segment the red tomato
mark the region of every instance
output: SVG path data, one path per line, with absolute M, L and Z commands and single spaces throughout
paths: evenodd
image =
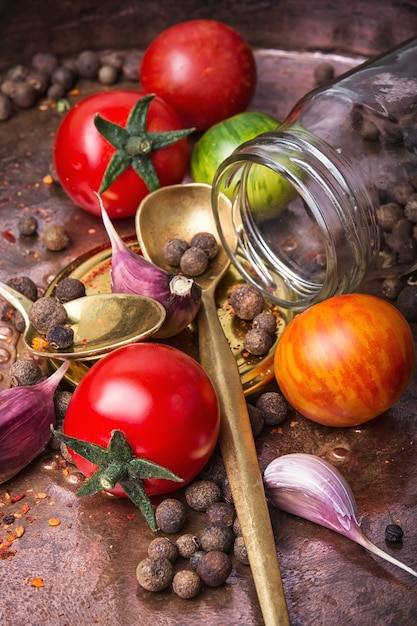
M 390 303 L 374 296 L 362 294 L 348 294 L 333 297 L 313 306 L 295 317 L 285 329 L 278 343 L 275 358 L 275 374 L 280 389 L 291 405 L 303 415 L 318 423 L 330 426 L 351 426 L 363 423 L 379 415 L 390 408 L 399 398 L 406 388 L 413 370 L 415 358 L 415 349 L 411 329 L 402 314 Z
M 132 108 L 145 94 L 137 91 L 122 91 L 118 90 L 95 94 L 80 101 L 64 117 L 58 129 L 54 144 L 54 163 L 58 179 L 65 191 L 76 204 L 91 213 L 99 216 L 101 214 L 99 204 L 94 192 L 98 192 L 104 173 L 111 158 L 116 150 L 97 130 L 94 123 L 94 117 L 96 113 L 107 120 L 124 127 Z M 140 202 L 150 191 L 142 179 L 130 165 L 101 196 L 106 210 L 111 218 L 120 218 L 134 215 Z M 152 153 L 151 158 L 161 186 L 181 183 L 188 167 L 189 157 L 189 147 L 187 139 L 181 140 Z M 154 98 L 150 104 L 146 127 L 149 132 L 158 132 L 184 129 L 176 112 L 159 98 Z
M 227 25 L 214 20 L 198 19 L 177 24 L 165 30 L 156 37 L 145 51 L 140 69 L 140 83 L 146 91 L 159 95 L 177 111 L 185 125 L 194 127 L 200 131 L 207 129 L 214 124 L 245 110 L 252 98 L 256 87 L 256 64 L 251 48 L 238 32 Z
M 194 359 L 177 349 L 161 344 L 144 342 L 123 347 L 110 353 L 94 364 L 77 386 L 67 410 L 64 422 L 64 434 L 79 439 L 107 447 L 112 430 L 122 431 L 135 456 L 143 457 L 168 469 L 183 479 L 182 483 L 158 479 L 144 479 L 143 484 L 148 496 L 172 491 L 189 482 L 198 474 L 210 457 L 216 444 L 219 430 L 219 411 L 216 393 L 207 375 Z M 75 464 L 85 476 L 90 477 L 98 467 L 72 451 Z M 117 495 L 125 495 L 118 484 L 111 492 Z

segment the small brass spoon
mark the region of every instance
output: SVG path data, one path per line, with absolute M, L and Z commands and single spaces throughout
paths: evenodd
M 24 344 L 28 350 L 37 355 L 58 360 L 73 359 L 95 359 L 117 348 L 146 338 L 152 335 L 160 328 L 165 318 L 165 308 L 158 302 L 148 297 L 129 294 L 110 293 L 89 295 L 64 303 L 68 318 L 67 323 L 74 330 L 74 343 L 69 349 L 53 350 L 43 339 L 42 335 L 34 328 L 29 319 L 29 310 L 34 302 L 0 281 L 0 295 L 23 315 L 26 327 L 22 337 Z
M 236 510 L 241 526 L 265 626 L 288 626 L 289 621 L 272 528 L 245 398 L 237 364 L 222 328 L 216 311 L 215 292 L 219 282 L 229 268 L 230 260 L 224 249 L 220 247 L 218 254 L 210 263 L 208 270 L 196 279 L 202 288 L 202 299 L 198 315 L 199 349 L 199 360 L 215 387 L 220 404 L 221 422 L 219 442 Z M 217 231 L 211 207 L 211 185 L 191 183 L 161 188 L 145 197 L 139 207 L 136 217 L 136 231 L 143 256 L 158 266 L 170 270 L 163 259 L 163 246 L 170 239 L 178 237 L 189 241 L 194 234 L 203 231 L 210 232 L 217 237 Z M 224 197 L 220 210 L 230 212 L 230 201 Z M 235 233 L 231 228 L 227 238 L 233 249 L 235 240 Z

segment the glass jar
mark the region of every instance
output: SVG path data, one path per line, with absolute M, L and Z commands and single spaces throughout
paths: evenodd
M 390 51 L 361 65 L 309 93 L 297 103 L 286 120 L 274 131 L 263 134 L 237 148 L 220 166 L 213 183 L 213 211 L 222 243 L 241 274 L 278 305 L 298 311 L 330 296 L 355 290 L 368 278 L 399 276 L 417 267 L 417 109 L 417 37 Z M 218 202 L 220 192 L 232 199 L 230 212 L 220 213 Z M 228 245 L 226 235 L 233 228 L 237 241 L 234 250 Z

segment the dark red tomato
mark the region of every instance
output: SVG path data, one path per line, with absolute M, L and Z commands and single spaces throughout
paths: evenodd
M 379 415 L 390 408 L 400 397 L 408 385 L 415 364 L 415 350 L 413 337 L 409 324 L 398 310 L 390 303 L 380 298 L 365 294 L 345 294 L 330 298 L 313 306 L 296 316 L 285 329 L 278 343 L 275 355 L 275 375 L 282 392 L 294 408 L 313 421 L 330 426 L 343 427 L 361 424 Z
M 70 403 L 64 421 L 64 434 L 79 439 L 107 447 L 112 430 L 121 430 L 136 457 L 143 457 L 168 469 L 183 479 L 183 483 L 158 479 L 144 479 L 143 484 L 148 496 L 172 491 L 189 482 L 198 474 L 210 457 L 216 444 L 219 430 L 219 411 L 217 397 L 209 378 L 199 364 L 189 356 L 177 349 L 161 344 L 144 342 L 123 347 L 107 355 L 93 365 L 77 386 Z M 84 475 L 90 477 L 98 467 L 72 451 L 75 464 Z M 111 493 L 125 495 L 118 484 Z
M 159 95 L 177 111 L 185 125 L 194 127 L 200 131 L 205 130 L 222 120 L 245 110 L 252 98 L 256 87 L 256 64 L 252 50 L 240 34 L 226 24 L 214 20 L 198 19 L 177 24 L 160 33 L 145 51 L 140 69 L 140 83 L 146 91 Z
M 116 149 L 100 134 L 94 123 L 94 117 L 96 113 L 107 120 L 124 127 L 132 108 L 145 94 L 137 91 L 122 91 L 118 90 L 95 94 L 79 102 L 64 117 L 58 129 L 54 144 L 54 163 L 58 179 L 66 193 L 76 204 L 92 214 L 101 215 L 99 204 L 94 192 L 98 192 L 107 166 Z M 134 215 L 140 202 L 150 192 L 144 181 L 130 165 L 101 195 L 104 206 L 111 218 L 121 218 Z M 187 138 L 151 153 L 151 159 L 161 186 L 181 183 L 188 167 L 189 157 L 189 147 Z M 146 125 L 146 129 L 151 132 L 163 132 L 184 128 L 176 112 L 167 104 L 157 97 L 151 101 Z

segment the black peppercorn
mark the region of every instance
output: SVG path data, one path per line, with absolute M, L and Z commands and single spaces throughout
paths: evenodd
M 7 285 L 8 285 L 17 291 L 31 300 L 34 301 L 38 298 L 38 290 L 36 285 L 30 277 L 26 276 L 19 276 L 17 277 L 11 278 L 7 281 Z
M 196 551 L 200 549 L 200 545 L 196 536 L 190 533 L 186 533 L 178 537 L 176 541 L 176 548 L 177 546 L 179 556 L 183 558 L 190 558 Z
M 273 340 L 271 336 L 268 332 L 261 328 L 251 328 L 246 334 L 244 338 L 244 348 L 251 354 L 255 356 L 261 356 L 268 353 L 272 346 Z
M 263 311 L 264 307 L 264 300 L 260 291 L 253 286 L 245 283 L 236 287 L 234 291 L 231 294 L 230 299 L 233 310 L 238 317 L 245 320 L 252 320 L 257 315 Z
M 189 247 L 188 243 L 184 240 L 180 238 L 173 238 L 164 245 L 163 251 L 163 255 L 165 262 L 173 267 L 179 267 L 181 260 L 182 256 Z
M 193 247 L 189 247 L 184 253 L 181 258 L 180 263 L 180 267 L 182 272 L 188 276 L 199 276 L 205 272 L 208 266 L 208 262 L 209 260 L 207 254 L 201 248 Z
M 271 336 L 275 336 L 277 326 L 275 317 L 272 313 L 262 312 L 254 317 L 252 323 L 252 329 L 261 329 L 267 332 Z
M 228 553 L 232 548 L 234 540 L 234 535 L 230 526 L 215 524 L 209 524 L 198 534 L 198 541 L 201 549 L 207 552 L 215 550 Z
M 9 378 L 11 387 L 30 385 L 29 386 L 39 383 L 43 377 L 42 369 L 30 358 L 16 360 L 11 366 L 9 370 Z
M 186 517 L 186 507 L 181 501 L 173 498 L 166 498 L 156 507 L 155 514 L 155 519 L 157 527 L 164 533 L 170 534 L 177 533 L 183 527 Z
M 172 585 L 172 590 L 177 596 L 183 599 L 190 599 L 196 597 L 202 589 L 202 582 L 200 577 L 194 570 L 180 570 L 174 574 Z
M 178 556 L 178 549 L 176 545 L 169 539 L 165 537 L 157 537 L 151 541 L 148 547 L 148 556 L 154 558 L 159 557 L 163 557 L 169 559 L 172 563 L 175 562 Z
M 287 416 L 289 408 L 288 402 L 280 392 L 265 392 L 259 396 L 256 402 L 256 407 L 261 410 L 265 424 L 269 426 L 274 426 L 283 422 Z
M 140 561 L 136 569 L 136 577 L 139 584 L 148 591 L 157 592 L 167 588 L 172 582 L 174 574 L 173 565 L 169 559 L 162 557 L 153 558 L 148 557 Z
M 217 241 L 213 234 L 209 232 L 200 232 L 195 234 L 192 238 L 190 242 L 190 247 L 194 247 L 201 248 L 207 255 L 209 259 L 213 259 L 217 255 L 219 248 Z
M 54 298 L 50 296 L 46 296 L 40 298 L 33 303 L 29 310 L 28 316 L 31 323 L 39 333 L 47 333 L 49 329 L 66 322 L 67 317 L 67 313 L 63 305 Z
M 393 542 L 400 542 L 402 539 L 404 534 L 402 528 L 397 524 L 390 524 L 386 526 L 385 533 L 385 537 L 386 541 Z
M 232 570 L 232 562 L 230 556 L 224 552 L 216 551 L 211 551 L 203 556 L 200 561 L 197 568 L 197 572 L 204 584 L 211 587 L 216 587 L 225 583 Z
M 38 225 L 37 219 L 32 215 L 28 213 L 24 213 L 19 219 L 17 224 L 18 230 L 20 235 L 26 236 L 30 236 L 34 235 L 37 231 Z
M 233 552 L 234 556 L 238 562 L 245 565 L 249 565 L 249 560 L 246 547 L 243 537 L 240 535 L 235 538 Z
M 188 486 L 185 492 L 186 501 L 189 507 L 196 511 L 205 512 L 210 504 L 221 499 L 221 489 L 216 483 L 206 480 L 198 480 Z
M 70 239 L 68 234 L 64 227 L 58 224 L 49 224 L 44 230 L 41 235 L 41 240 L 43 244 L 48 250 L 53 251 L 60 251 L 64 249 L 68 246 Z
M 212 502 L 207 508 L 205 515 L 206 519 L 209 524 L 217 524 L 227 526 L 232 526 L 236 515 L 235 509 L 232 503 L 224 502 Z
M 80 280 L 75 278 L 70 277 L 66 277 L 57 283 L 54 294 L 57 299 L 62 302 L 67 302 L 77 298 L 82 297 L 86 295 L 86 291 L 84 283 Z
M 74 342 L 74 332 L 71 327 L 66 325 L 60 324 L 49 329 L 46 334 L 46 339 L 48 343 L 52 349 L 63 349 L 68 348 L 72 346 Z

